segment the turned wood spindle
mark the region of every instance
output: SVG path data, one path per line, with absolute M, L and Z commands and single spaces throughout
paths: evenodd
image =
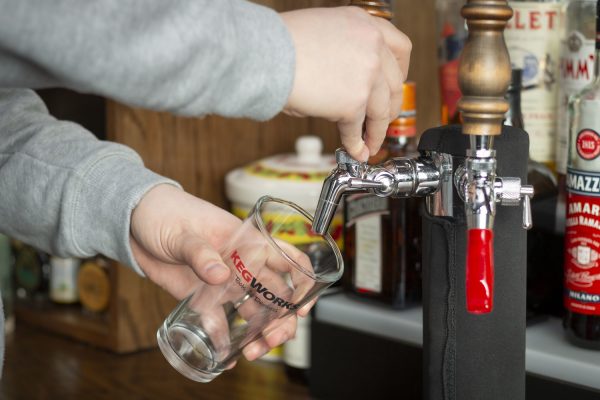
M 512 10 L 508 5 L 506 0 L 468 0 L 461 13 L 467 22 L 469 34 L 461 56 L 459 71 L 459 85 L 463 95 L 458 105 L 463 121 L 462 133 L 470 135 L 497 135 L 501 133 L 503 119 L 508 107 L 508 102 L 504 99 L 511 77 L 511 67 L 508 51 L 504 40 L 503 33 L 508 20 L 512 17 Z

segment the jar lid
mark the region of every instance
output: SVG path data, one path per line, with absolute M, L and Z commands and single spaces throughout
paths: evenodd
M 281 154 L 259 160 L 244 167 L 229 172 L 226 176 L 226 196 L 232 203 L 249 208 L 263 195 L 267 195 L 292 201 L 311 213 L 315 210 L 322 186 L 323 181 L 336 166 L 335 157 L 331 155 L 322 155 L 322 140 L 316 136 L 301 136 L 295 143 L 296 154 Z

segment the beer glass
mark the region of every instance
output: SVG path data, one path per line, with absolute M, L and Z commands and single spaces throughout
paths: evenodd
M 338 247 L 329 234 L 321 235 L 312 232 L 312 218 L 305 210 L 290 202 L 266 196 L 259 199 L 241 226 L 233 235 L 221 251 L 222 258 L 231 270 L 230 280 L 220 285 L 211 285 L 201 282 L 192 294 L 180 303 L 171 313 L 157 332 L 157 340 L 162 353 L 172 366 L 186 377 L 199 382 L 209 382 L 239 358 L 244 347 L 275 329 L 287 318 L 293 318 L 299 309 L 317 298 L 324 290 L 341 277 L 343 270 L 343 261 Z

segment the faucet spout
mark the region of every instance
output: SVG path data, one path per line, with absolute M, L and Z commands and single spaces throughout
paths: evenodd
M 312 228 L 315 233 L 324 234 L 328 229 L 343 195 L 347 193 L 370 193 L 382 197 L 391 197 L 404 198 L 414 196 L 426 196 L 436 191 L 443 176 L 446 172 L 443 160 L 431 160 L 426 157 L 410 158 L 399 157 L 391 159 L 382 164 L 376 165 L 368 165 L 353 159 L 342 149 L 337 149 L 336 154 L 337 168 L 325 179 L 317 206 Z
M 315 213 L 312 229 L 315 233 L 324 234 L 328 229 L 336 211 L 342 196 L 346 192 L 349 187 L 349 178 L 343 176 L 348 173 L 337 168 L 337 169 L 325 179 Z

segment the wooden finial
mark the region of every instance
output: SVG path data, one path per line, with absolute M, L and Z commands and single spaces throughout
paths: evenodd
M 371 1 L 351 0 L 349 6 L 356 6 L 360 7 L 364 9 L 372 15 L 384 18 L 388 20 L 392 19 L 393 15 L 390 2 L 392 0 L 380 1 Z
M 512 17 L 512 10 L 508 5 L 506 0 L 468 0 L 461 13 L 467 22 L 469 35 L 461 56 L 459 71 L 459 85 L 463 95 L 458 105 L 463 121 L 463 133 L 471 135 L 497 135 L 501 133 L 503 119 L 508 108 L 508 104 L 504 97 L 511 79 L 511 69 L 508 51 L 504 40 L 503 33 L 508 20 Z

